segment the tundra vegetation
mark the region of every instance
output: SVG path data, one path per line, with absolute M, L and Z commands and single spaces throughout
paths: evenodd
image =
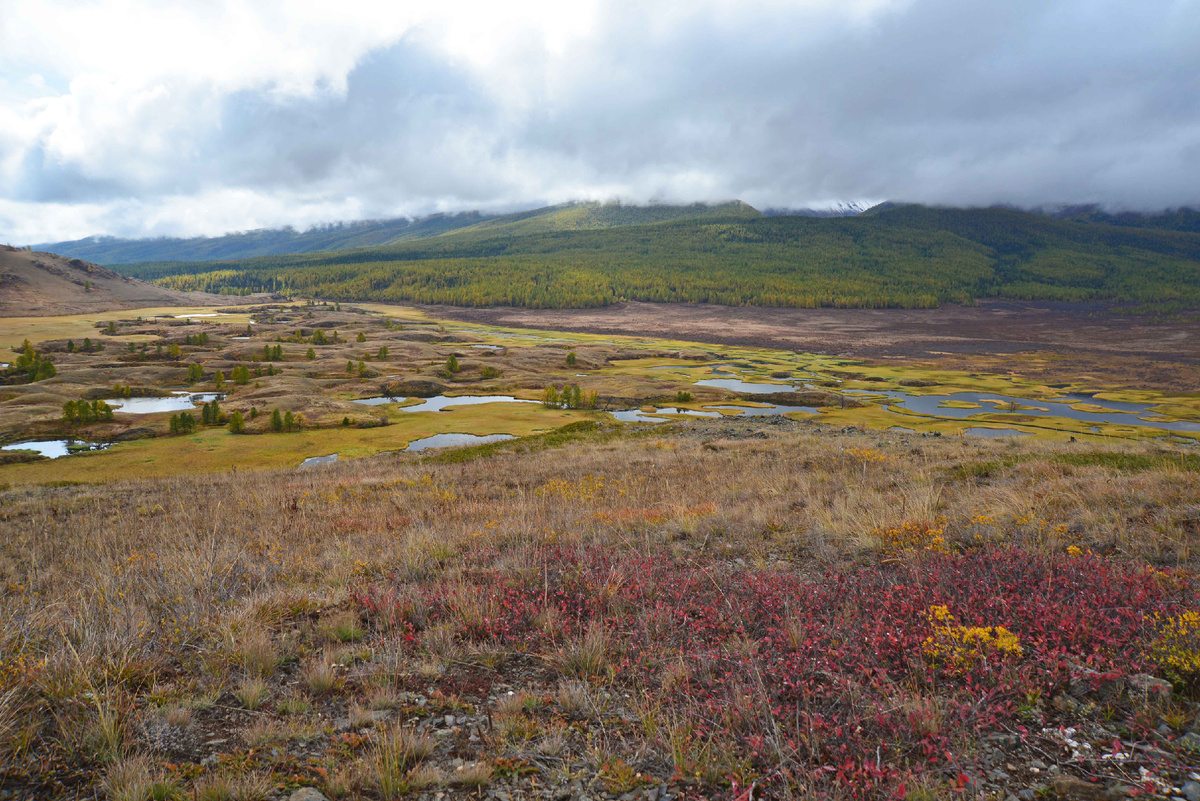
M 1048 398 L 1045 377 L 952 374 L 911 365 L 631 340 L 459 329 L 397 310 L 404 325 L 359 307 L 278 306 L 255 308 L 252 338 L 234 341 L 220 322 L 191 324 L 119 318 L 105 353 L 69 353 L 50 340 L 34 344 L 58 364 L 55 378 L 4 387 L 2 429 L 122 439 L 108 451 L 0 467 L 0 775 L 15 797 L 277 798 L 309 785 L 333 799 L 492 797 L 736 798 L 754 784 L 773 798 L 912 798 L 1182 795 L 1200 761 L 1199 456 L 1155 432 L 1017 421 L 1036 435 L 1016 440 L 960 437 L 961 420 L 906 419 L 913 432 L 887 430 L 897 416 L 844 394 L 855 387 L 975 388 Z M 670 417 L 658 424 L 620 424 L 603 410 L 668 403 L 752 406 L 755 401 L 697 383 L 720 364 L 763 382 L 805 375 L 821 415 Z M 188 364 L 231 375 L 226 396 L 197 410 L 83 422 L 95 399 L 162 395 L 188 384 Z M 377 453 L 432 430 L 418 418 L 522 434 L 519 439 L 427 454 Z M 383 389 L 404 397 L 438 392 L 512 395 L 540 403 L 482 405 L 426 414 L 351 403 Z M 1156 402 L 1159 413 L 1188 420 L 1193 401 L 1184 395 L 1114 384 L 1105 396 Z M 304 448 L 357 444 L 363 457 L 296 470 Z M 483 337 L 503 351 L 470 348 Z M 342 368 L 362 363 L 374 379 Z

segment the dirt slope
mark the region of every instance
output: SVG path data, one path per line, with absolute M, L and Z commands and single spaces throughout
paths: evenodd
M 45 252 L 32 252 L 0 245 L 0 317 L 57 315 L 161 305 L 231 305 L 248 300 L 204 293 L 187 293 L 168 289 L 122 275 L 98 265 Z

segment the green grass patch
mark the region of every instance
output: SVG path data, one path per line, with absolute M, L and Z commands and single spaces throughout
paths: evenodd
M 1191 472 L 1200 472 L 1200 454 L 1169 453 L 1155 454 L 1111 452 L 1085 452 L 1083 453 L 1063 453 L 1054 455 L 1055 461 L 1077 467 L 1097 466 L 1122 472 L 1142 472 L 1172 467 Z

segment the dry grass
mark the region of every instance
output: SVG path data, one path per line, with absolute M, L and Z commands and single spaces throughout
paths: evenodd
M 601 547 L 615 554 L 657 554 L 710 565 L 744 565 L 768 574 L 819 573 L 829 566 L 879 557 L 886 532 L 907 525 L 941 529 L 947 548 L 1002 541 L 1053 554 L 1075 549 L 1163 566 L 1197 564 L 1200 473 L 1172 465 L 1166 447 L 1117 445 L 1104 449 L 1126 461 L 1096 457 L 1090 446 L 1027 441 L 1001 442 L 854 433 L 800 426 L 702 420 L 673 434 L 585 437 L 564 451 L 501 451 L 485 459 L 447 462 L 378 457 L 306 472 L 284 471 L 3 492 L 0 514 L 0 766 L 8 775 L 45 778 L 85 765 L 118 790 L 161 778 L 129 721 L 145 721 L 147 708 L 196 738 L 231 742 L 193 753 L 194 763 L 220 750 L 223 759 L 246 759 L 248 743 L 281 750 L 276 762 L 258 752 L 252 768 L 281 781 L 304 763 L 290 743 L 337 718 L 350 717 L 351 731 L 317 734 L 323 754 L 342 747 L 349 756 L 325 770 L 329 778 L 357 763 L 364 788 L 342 777 L 347 793 L 398 795 L 430 782 L 482 787 L 509 747 L 553 763 L 583 749 L 553 722 L 636 720 L 640 702 L 609 691 L 622 627 L 571 629 L 553 605 L 540 602 L 531 618 L 538 645 L 525 650 L 483 634 L 499 617 L 494 602 L 471 590 L 464 557 L 489 548 L 499 576 L 540 577 L 543 546 Z M 434 778 L 429 741 L 404 728 L 362 740 L 368 709 L 395 709 L 394 720 L 461 714 L 449 694 L 461 693 L 485 715 L 490 681 L 544 670 L 542 686 L 515 686 L 493 709 L 494 740 L 483 725 L 456 734 L 474 762 Z M 657 720 L 648 745 L 656 758 L 710 778 L 738 766 L 725 758 L 722 744 L 688 732 L 686 721 Z M 385 579 L 398 587 L 394 612 L 364 621 L 349 605 L 350 589 Z M 709 678 L 707 664 L 664 651 L 652 674 L 667 692 Z M 617 559 L 597 608 L 633 627 L 655 624 L 638 608 L 618 608 L 628 574 Z M 936 733 L 942 725 L 940 701 L 928 694 L 904 701 L 919 730 Z M 758 689 L 747 679 L 745 707 L 730 711 L 729 727 L 750 725 L 758 711 Z M 606 762 L 608 781 L 621 785 L 637 749 Z M 186 793 L 217 798 L 224 779 L 187 779 Z M 728 641 L 730 655 L 751 660 L 758 645 L 751 634 Z M 786 630 L 794 645 L 807 637 L 803 622 L 791 619 Z M 885 457 L 868 463 L 846 454 L 866 448 Z M 439 587 L 438 603 L 405 588 Z M 245 710 L 218 699 L 232 689 Z
M 268 698 L 268 691 L 266 683 L 258 678 L 248 676 L 239 686 L 234 693 L 239 702 L 247 709 L 256 710 Z
M 383 732 L 372 757 L 371 765 L 378 790 L 384 799 L 398 798 L 414 790 L 438 783 L 440 777 L 435 773 L 420 770 L 420 763 L 433 751 L 433 743 L 429 738 L 400 727 L 392 727 Z

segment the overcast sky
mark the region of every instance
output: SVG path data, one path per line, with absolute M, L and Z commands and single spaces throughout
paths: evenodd
M 761 208 L 885 198 L 958 205 L 1085 203 L 1144 209 L 1200 204 L 1200 0 L 861 0 L 472 2 L 280 0 L 1 0 L 0 5 L 0 241 L 40 242 L 100 234 L 127 236 L 183 235 L 472 209 L 500 211 L 588 197 L 629 202 L 741 199 Z

